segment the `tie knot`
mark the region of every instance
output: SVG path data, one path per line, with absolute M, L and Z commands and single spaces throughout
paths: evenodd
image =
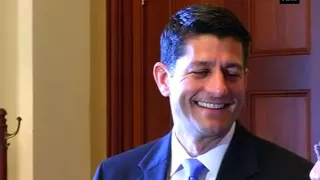
M 199 160 L 192 158 L 188 159 L 187 159 L 183 162 L 182 166 L 183 164 L 183 166 L 186 170 L 188 174 L 190 180 L 192 178 L 194 179 L 198 179 L 202 174 L 205 169 L 206 171 L 206 168 Z

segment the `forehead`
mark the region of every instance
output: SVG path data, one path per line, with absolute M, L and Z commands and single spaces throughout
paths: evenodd
M 243 55 L 242 46 L 240 42 L 231 37 L 222 38 L 218 38 L 213 35 L 199 35 L 201 36 L 190 37 L 186 42 L 185 50 L 185 54 L 184 58 L 188 59 L 192 61 L 214 61 L 221 64 L 230 62 L 237 63 L 243 66 Z

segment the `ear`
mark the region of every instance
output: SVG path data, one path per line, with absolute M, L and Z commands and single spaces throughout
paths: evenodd
M 247 89 L 248 85 L 248 78 L 249 70 L 246 68 L 245 67 L 244 74 L 244 79 L 245 89 Z
M 157 62 L 154 66 L 153 71 L 153 75 L 156 83 L 160 92 L 163 96 L 168 97 L 170 95 L 169 86 L 169 79 L 170 75 L 168 70 L 165 64 L 161 63 L 162 62 Z

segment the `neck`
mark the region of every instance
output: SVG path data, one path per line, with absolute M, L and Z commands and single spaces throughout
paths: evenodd
M 209 151 L 215 147 L 223 138 L 225 134 L 222 136 L 194 136 L 189 133 L 185 130 L 182 130 L 176 129 L 175 135 L 180 143 L 191 157 L 196 157 Z

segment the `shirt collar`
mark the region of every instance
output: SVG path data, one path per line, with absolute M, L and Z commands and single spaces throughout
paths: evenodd
M 216 146 L 206 153 L 201 155 L 197 157 L 198 160 L 204 164 L 211 173 L 217 174 L 224 155 L 229 145 L 234 133 L 235 129 L 235 123 L 237 122 L 234 122 L 228 133 L 225 136 Z M 181 167 L 182 162 L 186 159 L 191 158 L 190 156 L 185 150 L 178 140 L 175 134 L 175 128 L 173 128 L 173 132 L 171 138 L 171 158 L 170 177 L 171 177 L 177 172 L 182 169 L 182 165 Z

